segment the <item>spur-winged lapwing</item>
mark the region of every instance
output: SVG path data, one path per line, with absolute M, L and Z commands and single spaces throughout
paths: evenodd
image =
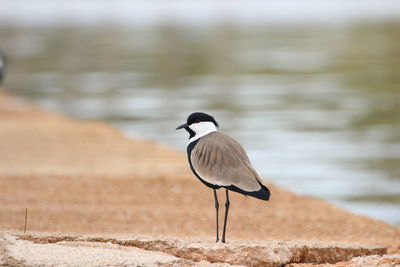
M 230 204 L 228 190 L 233 191 L 260 199 L 265 200 L 269 200 L 270 196 L 270 191 L 263 183 L 256 171 L 254 170 L 246 153 L 240 143 L 231 137 L 217 131 L 219 125 L 213 117 L 205 113 L 199 112 L 194 112 L 186 119 L 188 121 L 175 129 L 185 129 L 189 134 L 189 141 L 187 147 L 187 152 L 189 164 L 192 171 L 195 175 L 202 182 L 213 189 L 215 202 L 216 214 L 216 240 L 218 243 L 219 237 L 219 231 L 218 218 L 219 204 L 216 190 L 222 188 L 226 188 L 226 198 L 224 223 L 222 237 L 222 242 L 225 243 L 225 236 L 228 213 Z

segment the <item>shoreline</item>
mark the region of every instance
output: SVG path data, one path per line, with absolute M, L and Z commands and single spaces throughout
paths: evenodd
M 184 154 L 149 141 L 131 139 L 104 123 L 71 119 L 39 109 L 26 102 L 5 94 L 0 95 L 0 171 L 0 229 L 21 230 L 24 222 L 24 210 L 28 207 L 28 222 L 27 231 L 56 232 L 82 234 L 108 234 L 123 233 L 131 235 L 159 235 L 180 238 L 214 238 L 214 211 L 212 191 L 205 187 L 191 174 Z M 272 193 L 271 201 L 264 202 L 237 194 L 231 194 L 231 207 L 226 240 L 282 241 L 299 240 L 350 243 L 386 246 L 389 254 L 400 253 L 400 228 L 377 220 L 354 214 L 315 198 L 300 196 L 266 182 Z

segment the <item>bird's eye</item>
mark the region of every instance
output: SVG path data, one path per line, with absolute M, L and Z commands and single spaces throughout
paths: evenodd
M 197 119 L 193 122 L 198 123 L 202 122 L 198 119 Z

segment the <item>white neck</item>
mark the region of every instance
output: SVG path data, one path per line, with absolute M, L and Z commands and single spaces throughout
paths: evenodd
M 195 136 L 189 139 L 188 144 L 212 132 L 218 131 L 217 130 L 217 128 L 213 122 L 205 121 L 201 122 L 192 124 L 188 127 L 195 132 Z

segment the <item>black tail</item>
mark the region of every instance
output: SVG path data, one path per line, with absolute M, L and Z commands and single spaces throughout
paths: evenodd
M 271 194 L 268 188 L 262 184 L 260 182 L 261 189 L 257 191 L 253 191 L 251 192 L 245 191 L 233 185 L 229 186 L 222 186 L 225 188 L 229 190 L 237 192 L 243 194 L 247 196 L 251 196 L 262 200 L 269 200 L 271 195 Z

